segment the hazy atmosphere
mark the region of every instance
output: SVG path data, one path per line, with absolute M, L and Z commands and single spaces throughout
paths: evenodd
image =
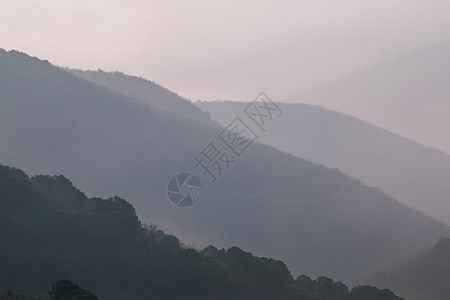
M 47 1 L 2 0 L 0 14 L 0 36 L 4 49 L 18 49 L 63 66 L 92 69 L 117 70 L 151 79 L 193 100 L 214 100 L 221 99 L 251 101 L 259 90 L 269 90 L 271 95 L 281 101 L 306 89 L 321 84 L 378 61 L 393 57 L 409 50 L 446 39 L 450 37 L 450 2 L 445 0 L 343 1 L 264 1 L 209 1 L 139 1 L 135 0 L 119 1 Z
M 0 1 L 0 300 L 450 300 L 450 1 L 113 1 Z

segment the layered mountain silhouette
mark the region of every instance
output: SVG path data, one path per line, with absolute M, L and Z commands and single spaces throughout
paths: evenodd
M 312 280 L 304 274 L 294 280 L 285 263 L 273 259 L 257 257 L 236 247 L 225 250 L 209 246 L 200 251 L 184 247 L 175 236 L 168 235 L 154 226 L 143 226 L 138 219 L 133 206 L 123 199 L 117 197 L 105 199 L 87 197 L 63 176 L 37 176 L 30 178 L 22 171 L 0 165 L 0 271 L 0 292 L 0 299 L 42 299 L 51 285 L 50 299 L 98 299 L 94 294 L 67 280 L 58 280 L 62 278 L 69 278 L 89 288 L 102 299 L 293 299 L 319 300 L 324 299 L 347 300 L 371 297 L 383 300 L 402 300 L 390 291 L 368 286 L 355 287 L 351 292 L 344 284 L 325 277 Z M 12 289 L 35 297 L 25 297 L 15 294 Z
M 267 144 L 275 146 L 279 149 L 324 165 L 328 167 L 337 168 L 350 175 L 360 179 L 366 184 L 379 187 L 384 191 L 407 205 L 423 211 L 430 215 L 450 224 L 450 186 L 447 181 L 450 176 L 450 156 L 442 152 L 418 143 L 347 115 L 328 110 L 319 106 L 313 106 L 305 104 L 287 104 L 283 104 L 284 112 L 283 118 L 278 122 L 273 122 L 265 134 L 261 135 L 260 140 Z M 245 103 L 226 101 L 218 102 L 198 102 L 197 105 L 211 114 L 212 118 L 224 124 L 241 110 Z
M 376 282 L 384 286 L 391 287 L 409 300 L 434 299 L 439 299 L 446 300 L 450 299 L 450 287 L 448 281 L 450 277 L 450 239 L 446 238 L 441 238 L 434 246 L 420 252 L 408 258 L 404 259 L 389 267 L 383 269 L 372 276 L 371 282 Z
M 321 105 L 334 110 L 344 112 L 382 127 L 391 131 L 413 139 L 421 143 L 450 153 L 450 142 L 448 138 L 448 130 L 450 126 L 450 104 L 448 100 L 450 96 L 450 39 L 410 51 L 400 56 L 378 63 L 374 64 L 327 84 L 299 94 L 289 100 Z
M 76 69 L 66 69 L 70 72 L 80 77 L 99 84 L 122 94 L 139 100 L 145 103 L 169 113 L 175 114 L 179 118 L 184 118 L 196 122 L 206 123 L 210 125 L 213 123 L 209 115 L 204 111 L 193 105 L 190 101 L 171 91 L 170 91 L 156 83 L 134 76 L 127 75 L 120 72 L 106 72 L 101 70 L 93 71 L 84 71 Z
M 131 201 L 142 221 L 155 223 L 165 230 L 199 247 L 212 244 L 220 248 L 228 248 L 236 244 L 260 256 L 268 256 L 284 260 L 295 274 L 305 273 L 315 277 L 323 275 L 350 282 L 370 270 L 410 254 L 429 245 L 448 232 L 448 227 L 418 211 L 406 207 L 377 188 L 369 187 L 337 170 L 324 167 L 281 152 L 271 147 L 253 143 L 240 158 L 232 157 L 235 161 L 214 185 L 195 164 L 194 158 L 213 140 L 220 146 L 218 126 L 180 117 L 175 113 L 131 97 L 86 80 L 46 62 L 15 51 L 0 51 L 0 158 L 1 163 L 18 167 L 30 174 L 65 174 L 90 197 L 116 195 Z M 197 205 L 188 209 L 177 209 L 167 199 L 167 185 L 172 176 L 184 172 L 194 173 L 202 182 L 203 194 Z M 190 103 L 180 98 L 183 108 Z

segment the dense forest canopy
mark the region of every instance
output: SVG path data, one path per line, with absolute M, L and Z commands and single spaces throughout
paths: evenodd
M 144 299 L 184 299 L 188 296 L 198 299 L 325 299 L 352 299 L 354 293 L 365 295 L 384 295 L 379 300 L 401 299 L 388 292 L 382 292 L 376 288 L 359 287 L 350 292 L 344 284 L 322 276 L 314 280 L 304 275 L 294 279 L 286 265 L 281 261 L 263 257 L 257 257 L 234 246 L 226 250 L 209 246 L 199 251 L 185 246 L 174 235 L 168 235 L 153 225 L 145 226 L 139 221 L 133 206 L 123 199 L 116 197 L 108 199 L 88 198 L 64 176 L 35 176 L 30 178 L 21 170 L 0 165 L 0 229 L 2 238 L 0 244 L 0 290 L 13 289 L 29 295 L 45 295 L 47 289 L 54 284 L 50 294 L 52 300 L 96 299 L 94 295 L 68 281 L 57 281 L 63 278 L 69 278 L 94 292 L 102 298 Z M 70 291 L 68 298 L 57 295 L 63 291 Z M 5 292 L 4 299 L 13 296 L 12 292 Z

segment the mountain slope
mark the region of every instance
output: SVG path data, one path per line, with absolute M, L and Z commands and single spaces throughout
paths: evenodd
M 1 142 L 0 159 L 4 164 L 15 165 L 33 174 L 65 174 L 89 195 L 107 196 L 113 193 L 129 200 L 135 207 L 142 220 L 156 223 L 166 230 L 198 246 L 203 246 L 211 243 L 225 248 L 238 244 L 260 256 L 269 256 L 284 260 L 296 274 L 305 273 L 315 276 L 332 276 L 338 280 L 354 280 L 360 274 L 421 249 L 448 232 L 448 227 L 414 210 L 407 208 L 377 189 L 368 187 L 336 170 L 331 170 L 280 152 L 272 148 L 255 143 L 237 160 L 215 184 L 209 182 L 209 177 L 203 177 L 203 170 L 195 167 L 193 158 L 212 140 L 218 142 L 218 127 L 174 117 L 157 108 L 82 79 L 50 64 L 20 53 L 1 51 L 0 56 L 0 136 Z M 191 172 L 201 178 L 204 190 L 201 202 L 190 209 L 176 209 L 166 198 L 167 183 L 176 173 Z
M 446 300 L 450 299 L 450 287 L 449 283 L 450 273 L 450 239 L 446 238 L 442 238 L 433 246 L 415 255 L 379 272 L 373 276 L 372 282 L 376 282 L 383 285 L 391 288 L 400 293 L 410 300 L 439 299 Z
M 339 300 L 352 299 L 354 293 L 367 297 L 384 293 L 383 300 L 402 300 L 389 291 L 360 287 L 349 293 L 348 287 L 323 276 L 313 281 L 304 275 L 294 280 L 283 262 L 265 258 L 259 258 L 236 247 L 225 250 L 209 246 L 200 252 L 183 247 L 176 237 L 167 235 L 153 227 L 143 227 L 137 218 L 134 208 L 126 201 L 117 197 L 109 199 L 88 198 L 63 176 L 38 176 L 30 178 L 20 170 L 0 166 L 0 229 L 2 238 L 0 244 L 0 290 L 11 288 L 35 295 L 43 296 L 50 284 L 61 278 L 70 278 L 92 289 L 103 299 L 295 299 L 319 300 L 324 298 Z M 84 296 L 76 299 L 98 299 L 82 289 Z M 18 299 L 10 291 L 4 299 Z M 52 295 L 52 299 L 74 299 Z M 59 284 L 71 284 L 67 280 Z M 65 291 L 61 286 L 59 292 Z
M 305 104 L 283 104 L 284 112 L 283 118 L 278 122 L 272 124 L 265 134 L 261 135 L 261 141 L 302 158 L 308 159 L 332 168 L 338 168 L 347 174 L 360 179 L 366 184 L 379 187 L 384 191 L 407 205 L 423 211 L 430 215 L 450 224 L 450 186 L 447 181 L 450 176 L 450 156 L 440 151 L 425 146 L 344 114 L 331 111 L 318 106 L 313 106 Z M 225 101 L 219 102 L 198 102 L 197 105 L 211 114 L 212 118 L 224 125 L 244 107 L 244 103 Z
M 445 41 L 408 52 L 401 56 L 372 65 L 328 84 L 302 93 L 291 99 L 293 101 L 298 101 L 321 105 L 331 109 L 347 113 L 382 127 L 391 131 L 413 139 L 425 145 L 434 147 L 450 154 L 450 142 L 448 138 L 450 104 L 448 100 L 450 96 L 450 39 Z
M 119 72 L 110 73 L 99 70 L 95 71 L 85 71 L 74 69 L 68 69 L 68 71 L 82 78 L 109 88 L 126 96 L 132 97 L 152 106 L 174 114 L 179 118 L 184 118 L 192 121 L 206 123 L 211 125 L 212 121 L 207 113 L 193 105 L 187 100 L 155 83 L 151 82 L 139 77 L 127 75 Z

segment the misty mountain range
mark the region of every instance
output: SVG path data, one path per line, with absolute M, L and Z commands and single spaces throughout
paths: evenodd
M 224 248 L 238 245 L 259 255 L 283 259 L 295 274 L 304 273 L 314 277 L 324 275 L 351 283 L 372 270 L 413 253 L 432 244 L 441 236 L 448 234 L 448 226 L 418 211 L 408 208 L 377 188 L 369 187 L 335 169 L 330 169 L 279 151 L 271 147 L 257 143 L 253 144 L 216 184 L 211 184 L 194 165 L 193 157 L 219 133 L 221 128 L 192 104 L 152 83 L 118 73 L 91 72 L 87 76 L 98 83 L 90 82 L 46 62 L 15 51 L 0 51 L 0 136 L 3 146 L 0 151 L 0 161 L 4 164 L 16 166 L 31 174 L 64 174 L 90 196 L 99 195 L 105 197 L 116 195 L 126 198 L 136 207 L 137 213 L 144 222 L 156 223 L 168 232 L 178 235 L 182 240 L 202 247 L 211 243 Z M 185 210 L 176 209 L 166 199 L 167 182 L 173 175 L 186 170 L 197 174 L 204 184 L 204 195 L 199 204 L 191 209 Z M 135 99 L 129 92 L 138 86 L 144 90 L 156 89 L 155 99 L 138 93 Z M 164 95 L 171 97 L 172 105 L 164 107 L 156 105 Z M 115 91 L 100 85 L 102 81 L 106 85 L 113 84 Z M 205 118 L 204 122 L 193 121 L 198 118 Z
M 322 107 L 298 103 L 294 104 L 283 103 L 284 117 L 278 122 L 273 122 L 267 132 L 260 137 L 261 142 L 274 146 L 281 150 L 326 166 L 332 168 L 337 168 L 371 186 L 375 186 L 407 205 L 418 209 L 450 225 L 450 156 L 442 152 L 418 143 L 347 115 L 331 111 Z M 218 102 L 197 102 L 198 106 L 211 114 L 212 118 L 224 125 L 245 106 L 245 103 L 226 101 Z
M 407 52 L 400 56 L 374 64 L 332 82 L 298 94 L 289 100 L 321 105 L 334 110 L 341 111 L 372 123 L 421 143 L 441 150 L 450 153 L 450 141 L 447 137 L 450 126 L 450 68 L 450 39 Z
M 369 281 L 383 286 L 392 288 L 406 298 L 410 300 L 431 299 L 439 299 L 446 300 L 450 299 L 450 287 L 448 278 L 450 277 L 450 239 L 446 238 L 441 238 L 435 245 L 417 253 L 377 272 Z
M 153 108 L 157 108 L 166 112 L 166 118 L 169 113 L 175 114 L 177 119 L 182 118 L 195 122 L 207 123 L 211 126 L 215 122 L 210 118 L 209 114 L 191 103 L 189 100 L 185 99 L 173 92 L 168 90 L 154 82 L 149 81 L 139 77 L 127 75 L 119 72 L 113 73 L 104 72 L 100 70 L 96 71 L 83 71 L 75 69 L 66 69 L 70 72 L 82 78 L 106 87 L 129 97 L 139 100 Z

